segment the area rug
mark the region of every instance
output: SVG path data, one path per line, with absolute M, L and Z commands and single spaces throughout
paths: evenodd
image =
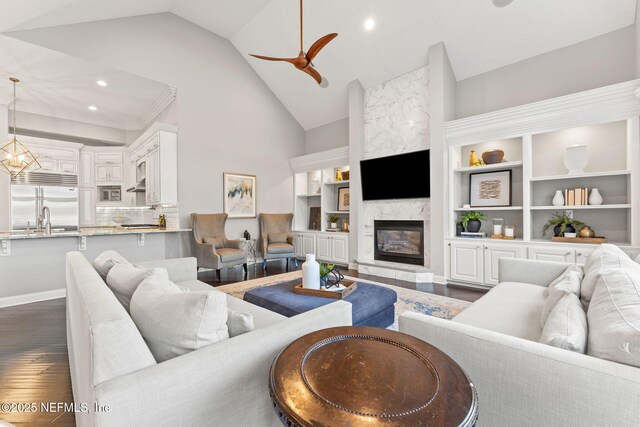
M 395 324 L 389 329 L 397 329 L 398 316 L 407 311 L 411 311 L 445 319 L 450 319 L 472 304 L 469 302 L 419 291 L 408 289 L 368 280 L 364 280 L 347 276 L 345 279 L 350 280 L 369 283 L 393 289 L 398 294 L 398 300 L 395 304 Z M 245 292 L 251 289 L 268 286 L 301 278 L 302 274 L 301 271 L 296 271 L 278 275 L 255 279 L 222 286 L 215 288 L 239 299 L 243 299 Z

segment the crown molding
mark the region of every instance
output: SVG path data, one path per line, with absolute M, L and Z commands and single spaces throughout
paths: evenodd
M 290 159 L 290 167 L 294 173 L 307 172 L 314 170 L 345 165 L 349 164 L 349 146 L 345 146 L 334 149 L 312 154 L 302 156 Z
M 449 146 L 464 145 L 520 136 L 526 134 L 548 132 L 560 129 L 621 120 L 640 115 L 640 101 L 635 94 L 640 85 L 639 79 L 569 95 L 516 107 L 447 122 L 445 126 L 446 139 Z
M 136 121 L 137 125 L 142 129 L 146 128 L 152 122 L 154 118 L 168 107 L 175 99 L 177 93 L 177 89 L 168 85 L 153 103 Z

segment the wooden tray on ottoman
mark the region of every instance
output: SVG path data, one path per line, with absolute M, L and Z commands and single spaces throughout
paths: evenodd
M 565 237 L 552 237 L 553 242 L 571 243 L 592 244 L 600 244 L 607 243 L 607 239 L 604 237 L 582 238 L 580 237 L 571 238 Z
M 339 283 L 345 287 L 345 288 L 339 291 L 337 290 L 331 290 L 319 289 L 321 290 L 303 288 L 302 282 L 301 282 L 293 288 L 293 292 L 297 294 L 309 296 L 314 296 L 318 297 L 336 299 L 340 300 L 345 298 L 352 293 L 357 289 L 357 282 L 343 280 Z

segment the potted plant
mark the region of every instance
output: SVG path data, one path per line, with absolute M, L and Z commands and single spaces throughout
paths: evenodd
M 573 219 L 570 215 L 566 213 L 554 213 L 551 219 L 547 221 L 543 228 L 543 236 L 549 228 L 553 227 L 554 236 L 558 237 L 562 236 L 566 233 L 576 233 L 576 227 L 583 227 L 585 224 L 580 221 Z
M 324 263 L 320 263 L 320 267 L 319 271 L 320 275 L 320 281 L 321 287 L 326 288 L 327 283 L 327 279 L 329 275 L 333 270 L 335 266 L 332 264 Z
M 329 215 L 328 217 L 328 221 L 330 224 L 330 228 L 333 229 L 337 229 L 337 223 L 339 219 L 338 216 L 334 215 Z
M 458 221 L 462 224 L 463 227 L 466 231 L 476 233 L 480 230 L 481 226 L 481 221 L 486 219 L 485 215 L 482 213 L 474 211 L 469 211 L 460 217 Z

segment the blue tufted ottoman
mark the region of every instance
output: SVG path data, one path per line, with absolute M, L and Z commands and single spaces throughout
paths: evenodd
M 393 324 L 395 311 L 394 305 L 397 300 L 397 295 L 394 290 L 384 287 L 366 283 L 358 282 L 358 289 L 344 299 L 352 304 L 352 322 L 354 326 L 367 326 L 385 328 Z M 288 317 L 296 315 L 336 301 L 333 299 L 295 294 L 292 290 L 301 280 L 295 280 L 270 286 L 252 289 L 244 293 L 244 300 L 251 303 Z

